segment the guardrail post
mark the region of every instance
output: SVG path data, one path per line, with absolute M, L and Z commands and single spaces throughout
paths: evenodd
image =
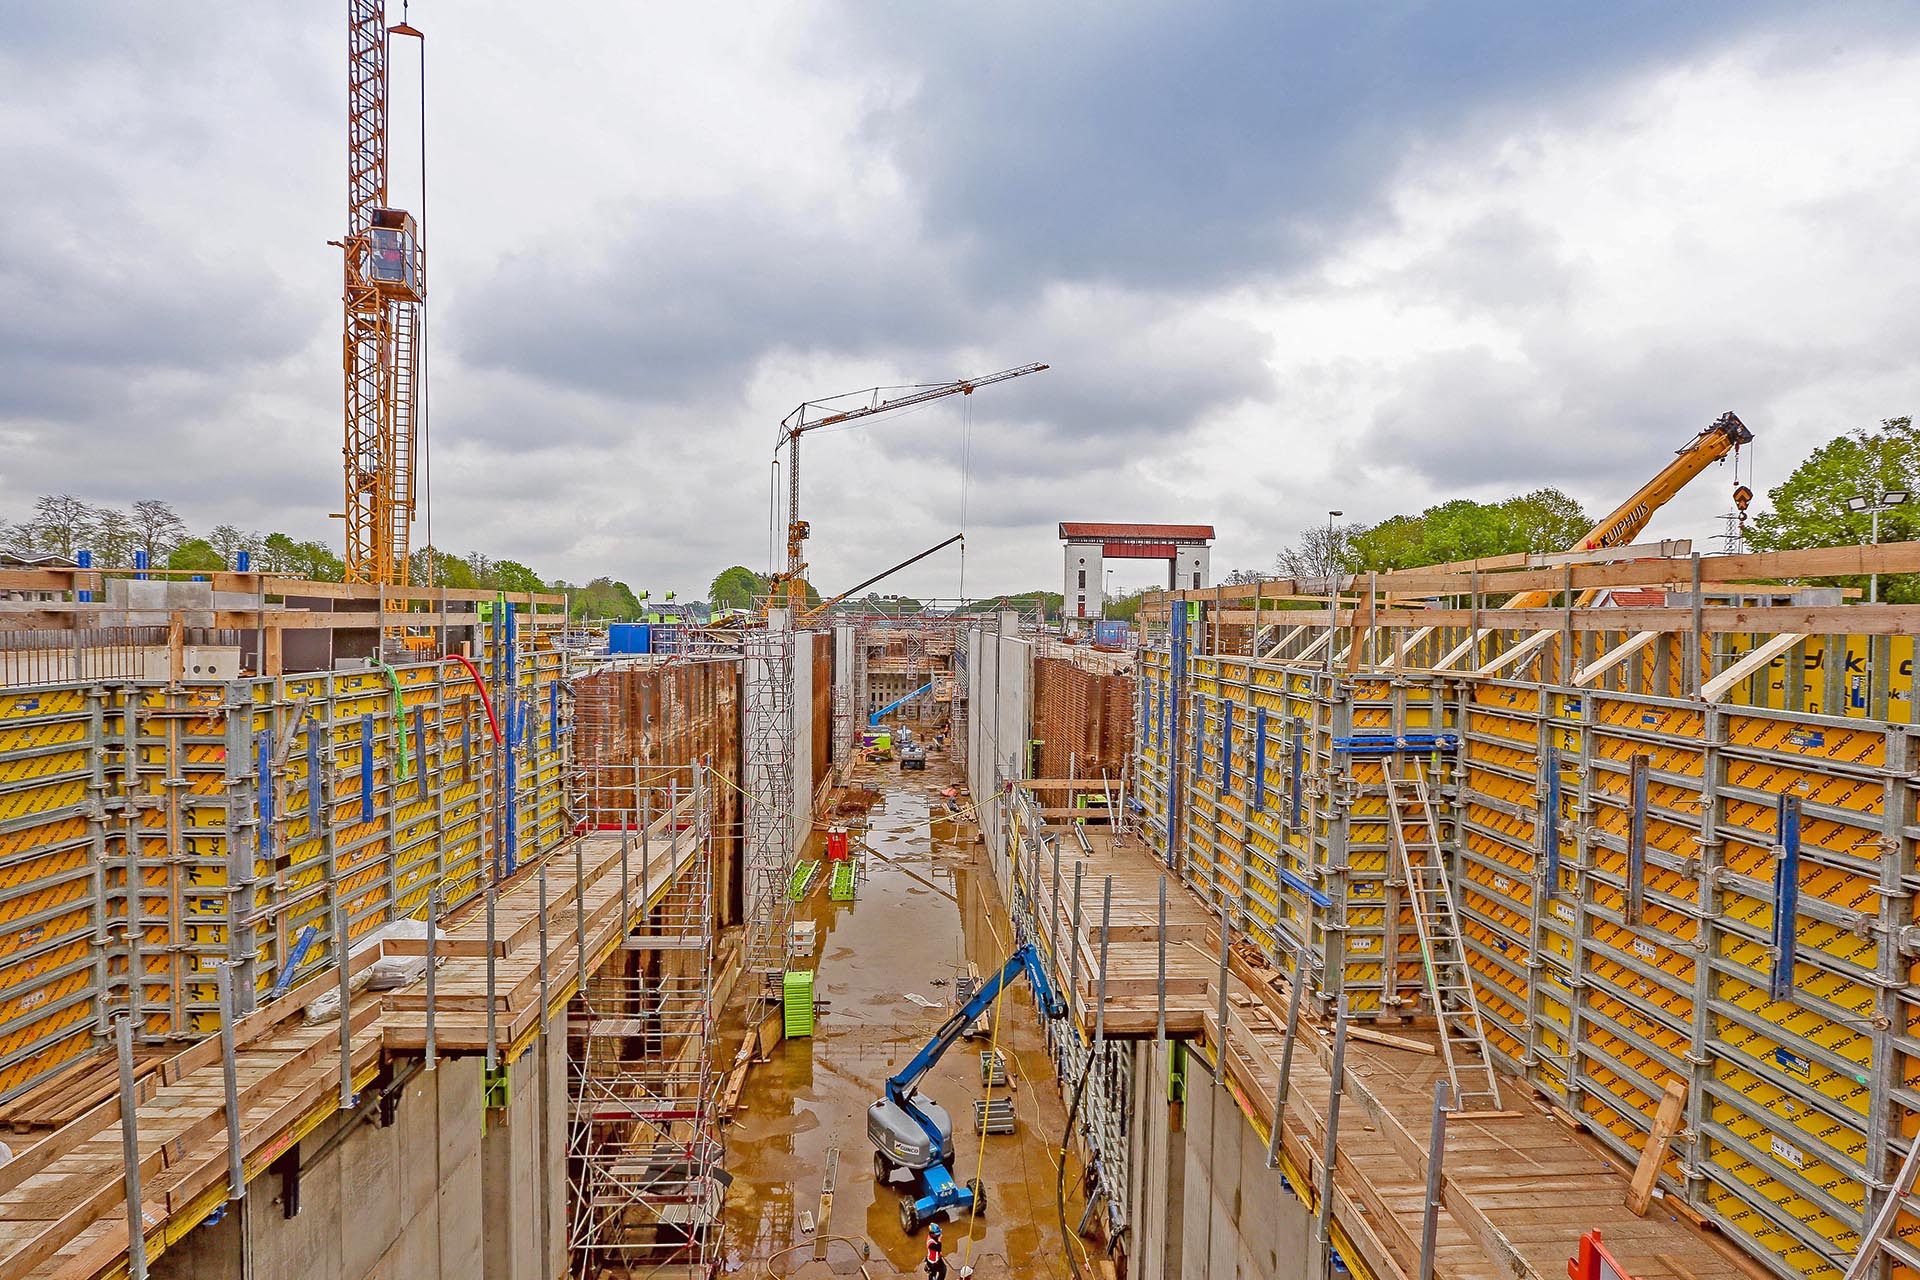
M 432 1072 L 437 1066 L 436 1018 L 437 940 L 440 891 L 436 885 L 429 890 L 427 902 L 426 977 L 425 995 L 426 999 L 424 1069 Z
M 146 1280 L 147 1271 L 138 1141 L 137 1100 L 133 1057 L 134 1027 L 132 1017 L 123 1017 L 116 1024 L 124 1174 L 128 1237 L 129 1274 L 132 1280 Z
M 1334 1172 L 1337 1160 L 1337 1141 L 1344 1076 L 1344 1059 L 1347 1037 L 1347 998 L 1342 994 L 1338 1006 L 1329 1093 L 1327 1130 L 1322 1163 L 1320 1197 L 1317 1216 L 1316 1239 L 1321 1249 L 1322 1275 L 1330 1272 L 1331 1238 L 1331 1208 L 1334 1191 Z
M 1432 1280 L 1438 1213 L 1440 1207 L 1446 1121 L 1448 1110 L 1449 1081 L 1443 1079 L 1435 1082 L 1422 1228 L 1420 1264 L 1414 1280 Z
M 228 1153 L 229 1201 L 238 1201 L 246 1195 L 239 1109 L 234 1025 L 238 1016 L 238 1004 L 234 990 L 234 971 L 238 966 L 230 961 L 220 961 L 215 966 L 217 993 L 221 1021 L 220 1030 Z

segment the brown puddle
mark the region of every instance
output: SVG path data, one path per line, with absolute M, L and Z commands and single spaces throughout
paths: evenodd
M 926 1230 L 907 1237 L 898 1217 L 907 1182 L 882 1187 L 874 1178 L 863 1116 L 889 1077 L 921 1048 L 951 1012 L 955 979 L 970 960 L 990 974 L 1012 951 L 1011 932 L 981 846 L 934 837 L 929 818 L 944 811 L 937 792 L 953 782 L 949 766 L 930 760 L 927 772 L 904 775 L 893 765 L 877 764 L 859 780 L 880 790 L 864 848 L 855 847 L 863 869 L 855 902 L 832 902 L 821 883 L 795 914 L 818 922 L 815 1036 L 783 1043 L 751 1074 L 727 1136 L 726 1166 L 734 1178 L 726 1207 L 725 1273 L 751 1277 L 772 1276 L 860 1275 L 863 1251 L 868 1275 L 924 1274 Z M 1054 1152 L 1066 1122 L 1030 994 L 1022 981 L 1003 997 L 998 1047 L 1013 1059 L 1017 1133 L 985 1137 L 986 1214 L 970 1223 L 942 1221 L 951 1275 L 969 1262 L 981 1279 L 1065 1274 L 1056 1217 Z M 974 1178 L 983 1139 L 972 1131 L 973 1101 L 981 1096 L 981 1040 L 956 1042 L 921 1085 L 956 1118 L 956 1178 Z M 813 1237 L 800 1231 L 801 1213 L 817 1215 L 828 1150 L 837 1145 L 840 1159 L 829 1233 L 834 1237 L 826 1264 L 811 1262 Z M 910 992 L 938 1007 L 927 1008 L 907 997 Z

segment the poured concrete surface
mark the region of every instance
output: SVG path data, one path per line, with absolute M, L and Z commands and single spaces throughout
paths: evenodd
M 926 1233 L 904 1234 L 898 1210 L 908 1183 L 882 1186 L 875 1181 L 863 1117 L 889 1076 L 912 1057 L 953 1010 L 953 980 L 971 960 L 988 974 L 1013 950 L 1010 930 L 981 845 L 933 837 L 930 818 L 942 812 L 938 791 L 954 779 L 932 760 L 926 773 L 902 773 L 890 763 L 863 771 L 860 781 L 883 793 L 871 814 L 856 902 L 830 902 L 824 876 L 795 917 L 818 921 L 817 1028 L 813 1038 L 784 1042 L 751 1075 L 727 1138 L 727 1166 L 734 1179 L 727 1203 L 726 1269 L 736 1274 L 781 1276 L 857 1274 L 860 1249 L 869 1275 L 922 1274 Z M 1003 997 L 998 1044 L 1013 1061 L 1017 1134 L 985 1138 L 986 1214 L 981 1219 L 943 1223 L 953 1275 L 970 1259 L 978 1277 L 1064 1275 L 1052 1156 L 1066 1123 L 1031 995 L 1022 981 Z M 972 1179 L 983 1141 L 972 1129 L 973 1100 L 981 1096 L 980 1040 L 958 1042 L 920 1086 L 955 1116 L 956 1177 Z M 810 1263 L 812 1237 L 799 1229 L 802 1213 L 816 1215 L 828 1148 L 840 1152 L 830 1234 L 850 1238 L 832 1243 L 828 1264 Z M 936 1004 L 929 1009 L 907 997 L 910 992 Z

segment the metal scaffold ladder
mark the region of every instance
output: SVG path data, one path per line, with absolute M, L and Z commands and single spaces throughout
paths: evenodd
M 1394 847 L 1404 876 L 1421 947 L 1428 994 L 1439 1029 L 1440 1048 L 1459 1110 L 1499 1109 L 1500 1097 L 1465 951 L 1435 814 L 1425 779 L 1413 765 L 1407 776 L 1396 776 L 1392 763 L 1383 762 L 1389 820 Z

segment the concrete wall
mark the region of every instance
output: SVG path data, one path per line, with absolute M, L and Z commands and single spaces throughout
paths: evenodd
M 542 1108 L 539 1045 L 510 1068 L 509 1106 L 489 1115 L 483 1111 L 483 1060 L 476 1058 L 442 1059 L 434 1072 L 417 1072 L 398 1092 L 391 1125 L 381 1126 L 373 1109 L 347 1117 L 336 1116 L 301 1141 L 298 1216 L 285 1217 L 282 1177 L 271 1170 L 252 1179 L 246 1200 L 190 1233 L 151 1263 L 153 1280 L 546 1280 L 563 1272 L 566 1264 L 565 1113 L 565 1040 L 556 1034 L 548 1050 L 549 1092 Z M 539 1120 L 544 1112 L 548 1128 L 544 1163 Z
M 999 782 L 1010 775 L 1019 779 L 1027 776 L 1027 743 L 1031 735 L 1032 645 L 1016 636 L 1017 622 L 1013 614 L 1003 614 L 994 630 L 980 629 L 968 632 L 968 710 L 967 779 L 980 813 L 980 826 L 990 848 L 1002 848 L 1000 803 L 988 803 L 999 791 Z
M 1314 1224 L 1303 1202 L 1292 1193 L 1279 1171 L 1266 1166 L 1267 1147 L 1236 1105 L 1229 1091 L 1217 1087 L 1201 1061 L 1188 1058 L 1188 1100 L 1183 1109 L 1185 1166 L 1178 1192 L 1181 1216 L 1179 1270 L 1165 1273 L 1186 1280 L 1300 1280 L 1319 1274 L 1313 1243 Z
M 803 856 L 812 831 L 813 767 L 813 751 L 814 633 L 800 632 L 794 638 L 793 685 L 793 741 L 792 774 L 794 803 L 791 813 L 793 854 L 796 859 Z
M 490 1114 L 482 1148 L 482 1204 L 485 1269 L 478 1280 L 546 1280 L 565 1271 L 568 1203 L 565 1175 L 567 1069 L 564 1024 L 551 1023 L 553 1034 L 544 1046 L 538 1043 L 509 1068 L 509 1106 Z M 542 1240 L 547 1264 L 542 1267 Z
M 1130 1276 L 1135 1280 L 1161 1280 L 1181 1276 L 1186 1174 L 1186 1137 L 1181 1109 L 1169 1100 L 1171 1046 L 1148 1041 L 1138 1045 L 1135 1057 L 1130 1202 L 1133 1207 L 1132 1235 L 1129 1242 Z

